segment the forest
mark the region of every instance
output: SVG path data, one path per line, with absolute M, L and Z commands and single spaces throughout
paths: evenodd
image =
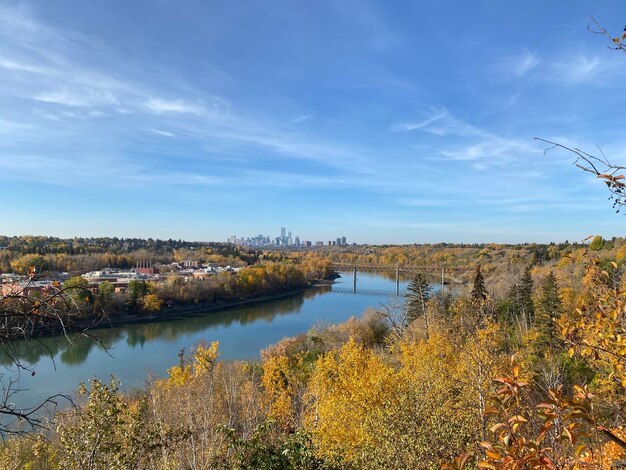
M 605 240 L 598 236 L 577 245 L 394 246 L 366 248 L 368 260 L 378 262 L 472 262 L 470 281 L 452 290 L 434 293 L 421 275 L 412 280 L 404 303 L 370 311 L 343 324 L 331 325 L 283 340 L 263 351 L 259 362 L 221 362 L 218 342 L 199 344 L 189 353 L 173 359 L 167 378 L 153 379 L 144 390 L 122 394 L 116 381 L 84 383 L 78 392 L 77 407 L 58 413 L 42 432 L 6 440 L 0 452 L 3 468 L 277 468 L 608 468 L 625 457 L 624 422 L 626 374 L 626 332 L 623 322 L 626 243 L 623 239 Z M 281 261 L 246 269 L 238 282 L 253 294 L 257 288 L 306 279 L 296 265 L 329 266 L 316 258 L 294 263 L 294 253 Z M 327 256 L 338 260 L 356 254 L 336 252 Z M 169 299 L 168 289 L 177 288 L 166 284 L 158 294 Z

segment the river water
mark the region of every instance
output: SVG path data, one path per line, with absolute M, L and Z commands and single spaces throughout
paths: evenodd
M 168 368 L 178 363 L 178 353 L 184 347 L 188 352 L 201 341 L 218 341 L 222 359 L 257 359 L 261 350 L 285 337 L 305 332 L 315 325 L 343 322 L 353 316 L 359 316 L 368 308 L 380 308 L 382 303 L 387 305 L 400 300 L 406 291 L 407 279 L 400 279 L 400 297 L 396 296 L 395 274 L 387 275 L 362 272 L 358 274 L 355 293 L 352 273 L 343 273 L 335 284 L 308 290 L 297 295 L 238 308 L 196 314 L 177 319 L 109 328 L 95 329 L 90 332 L 98 341 L 75 335 L 13 344 L 14 354 L 24 365 L 32 369 L 36 374 L 22 373 L 19 377 L 19 388 L 23 389 L 12 399 L 18 407 L 28 406 L 55 394 L 73 394 L 80 383 L 95 377 L 108 381 L 113 374 L 120 382 L 123 389 L 142 387 L 148 375 L 165 376 Z M 6 385 L 8 379 L 17 377 L 15 368 L 5 356 L 0 359 L 5 368 L 2 380 Z

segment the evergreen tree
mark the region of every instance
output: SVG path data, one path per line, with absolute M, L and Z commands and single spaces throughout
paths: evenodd
M 471 290 L 471 295 L 472 299 L 476 301 L 483 302 L 487 299 L 487 291 L 484 283 L 484 279 L 481 272 L 481 267 L 479 264 L 476 269 L 476 273 L 474 278 L 472 292 Z
M 505 309 L 504 316 L 505 321 L 510 324 L 514 324 L 518 319 L 520 315 L 519 294 L 519 286 L 517 283 L 513 283 L 508 291 L 504 305 Z
M 430 298 L 432 289 L 430 285 L 419 272 L 409 283 L 407 290 L 410 292 L 407 294 L 406 311 L 406 315 L 407 323 L 412 323 L 420 314 L 423 315 L 425 321 L 426 337 L 428 339 L 428 325 L 427 310 L 426 306 Z
M 554 322 L 562 313 L 562 303 L 559 295 L 559 291 L 556 276 L 551 271 L 542 285 L 541 292 L 537 308 L 537 314 L 535 322 L 539 332 L 539 344 L 545 348 L 558 346 L 560 340 L 559 335 Z
M 519 312 L 526 326 L 530 326 L 534 319 L 534 303 L 532 298 L 533 290 L 533 282 L 531 274 L 531 268 L 529 265 L 525 270 L 517 290 L 518 299 L 517 300 L 519 308 Z

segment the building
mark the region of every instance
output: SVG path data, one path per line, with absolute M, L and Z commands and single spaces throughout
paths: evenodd
M 48 295 L 54 293 L 53 289 L 58 291 L 60 287 L 60 283 L 57 281 L 52 281 L 48 280 L 44 281 L 38 281 L 26 280 L 28 281 L 7 282 L 0 284 L 0 296 L 29 296 L 35 294 L 41 295 L 45 291 Z
M 153 266 L 151 261 L 137 261 L 137 266 L 136 264 L 135 272 L 139 274 L 149 275 L 153 275 L 157 273 L 157 271 Z

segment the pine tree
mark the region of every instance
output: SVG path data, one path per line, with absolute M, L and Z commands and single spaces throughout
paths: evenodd
M 533 290 L 533 282 L 531 274 L 531 268 L 529 265 L 525 270 L 518 287 L 518 300 L 519 312 L 526 326 L 530 326 L 534 320 L 534 303 L 532 298 Z
M 418 273 L 409 283 L 407 290 L 410 292 L 407 294 L 406 311 L 406 319 L 409 324 L 416 320 L 420 313 L 424 317 L 426 333 L 426 337 L 428 340 L 428 328 L 427 307 L 426 307 L 430 297 L 432 289 L 428 282 Z
M 487 293 L 486 288 L 484 283 L 484 279 L 481 272 L 481 267 L 479 264 L 476 269 L 476 273 L 474 278 L 472 292 L 471 290 L 471 295 L 472 299 L 476 301 L 483 302 L 487 299 Z
M 562 303 L 559 295 L 559 291 L 556 276 L 551 271 L 543 283 L 541 290 L 541 294 L 537 308 L 537 314 L 535 322 L 539 332 L 539 341 L 540 345 L 546 348 L 552 348 L 558 346 L 560 339 L 554 321 L 562 314 Z

